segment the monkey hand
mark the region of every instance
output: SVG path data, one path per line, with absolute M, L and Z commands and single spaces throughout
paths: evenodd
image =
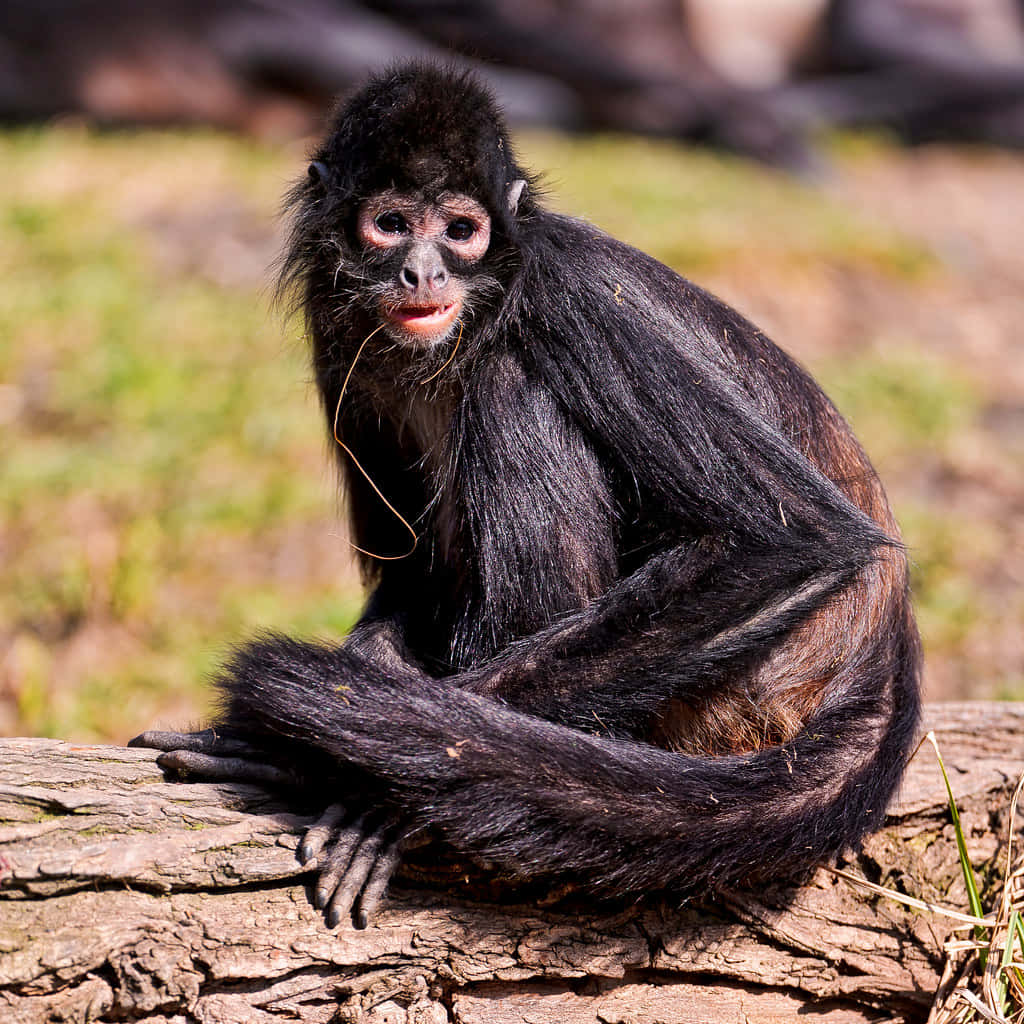
M 333 928 L 348 914 L 357 928 L 365 928 L 380 905 L 389 882 L 399 863 L 407 841 L 394 818 L 383 812 L 355 812 L 340 803 L 332 803 L 306 833 L 297 854 L 305 869 L 318 873 L 313 900 L 318 909 L 323 909 L 328 926 Z M 194 732 L 147 731 L 129 741 L 128 746 L 161 750 L 157 765 L 179 778 L 251 783 L 271 787 L 307 788 L 307 782 L 296 771 L 273 764 L 267 751 L 248 741 L 211 729 Z

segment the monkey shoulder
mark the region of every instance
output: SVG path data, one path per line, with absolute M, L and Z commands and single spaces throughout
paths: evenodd
M 556 391 L 564 394 L 565 385 L 601 387 L 612 366 L 624 369 L 626 380 L 656 382 L 658 387 L 646 398 L 657 406 L 679 393 L 729 395 L 752 414 L 789 432 L 803 428 L 805 416 L 792 417 L 793 410 L 806 409 L 809 416 L 834 415 L 834 409 L 809 373 L 750 320 L 725 301 L 648 254 L 581 219 L 545 211 L 523 227 L 529 234 L 524 240 L 523 293 L 525 297 L 522 326 L 528 346 L 540 352 L 550 348 L 549 365 L 561 371 L 560 358 L 570 352 L 580 365 L 593 364 L 593 374 L 576 373 L 574 382 L 557 373 Z M 624 400 L 622 375 L 606 393 L 608 401 Z M 558 296 L 555 303 L 533 302 L 533 296 Z
M 604 324 L 633 320 L 641 331 L 654 335 L 664 332 L 670 339 L 685 335 L 710 350 L 746 344 L 762 353 L 783 353 L 754 323 L 719 297 L 647 253 L 584 220 L 547 211 L 525 226 L 529 234 L 524 240 L 526 279 L 540 294 L 560 294 L 563 307 Z M 636 318 L 653 315 L 654 319 L 639 322 Z

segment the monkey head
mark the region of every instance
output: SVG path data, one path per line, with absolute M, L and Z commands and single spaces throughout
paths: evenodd
M 526 174 L 516 162 L 501 115 L 491 95 L 472 77 L 454 69 L 418 64 L 374 78 L 338 109 L 321 144 L 313 155 L 308 177 L 291 193 L 296 212 L 293 245 L 286 258 L 285 277 L 330 280 L 332 288 L 320 287 L 319 307 L 333 296 L 348 314 L 357 310 L 381 327 L 396 342 L 416 348 L 431 347 L 450 338 L 476 307 L 477 302 L 501 289 L 504 268 L 514 261 L 518 221 L 532 210 Z

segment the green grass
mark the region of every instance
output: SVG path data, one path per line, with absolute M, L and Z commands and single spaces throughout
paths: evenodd
M 0 554 L 5 566 L 0 601 L 0 731 L 121 740 L 147 724 L 184 722 L 204 711 L 207 679 L 228 644 L 261 627 L 337 637 L 350 627 L 361 601 L 336 514 L 326 443 L 297 332 L 268 309 L 269 273 L 245 264 L 254 249 L 273 257 L 272 227 L 284 185 L 302 166 L 300 146 L 282 150 L 207 132 L 96 133 L 64 126 L 0 134 L 0 417 L 6 449 L 0 464 Z M 833 264 L 848 272 L 881 275 L 911 290 L 936 272 L 936 261 L 922 246 L 810 189 L 748 165 L 663 144 L 611 138 L 583 141 L 536 135 L 523 142 L 530 163 L 549 169 L 553 200 L 692 275 L 733 270 L 739 277 L 769 266 L 774 274 Z M 959 368 L 923 355 L 912 340 L 884 358 L 872 350 L 815 366 L 887 475 L 929 450 L 945 450 L 973 423 L 981 399 Z M 959 570 L 961 527 L 909 498 L 902 501 L 926 633 L 939 651 L 949 651 L 986 610 L 976 588 Z
M 981 399 L 976 383 L 959 366 L 908 345 L 883 352 L 865 352 L 855 359 L 823 360 L 815 367 L 817 377 L 854 428 L 861 442 L 875 459 L 889 463 L 914 458 L 922 449 L 934 451 L 941 448 L 970 427 L 978 415 Z
M 228 287 L 164 266 L 146 226 L 151 213 L 195 202 L 197 180 L 240 196 L 255 221 L 268 220 L 289 160 L 237 140 L 168 134 L 99 136 L 58 130 L 11 134 L 0 141 L 3 241 L 0 251 L 0 377 L 8 386 L 7 451 L 0 465 L 0 512 L 7 555 L 0 621 L 13 624 L 19 730 L 107 738 L 134 726 L 140 706 L 154 715 L 198 700 L 221 645 L 255 627 L 277 624 L 309 633 L 345 631 L 358 608 L 352 579 L 343 577 L 340 597 L 327 582 L 263 578 L 246 565 L 275 544 L 275 534 L 321 523 L 333 510 L 319 419 L 306 379 L 304 352 L 269 311 L 258 287 Z M 69 639 L 92 632 L 99 650 L 76 656 Z

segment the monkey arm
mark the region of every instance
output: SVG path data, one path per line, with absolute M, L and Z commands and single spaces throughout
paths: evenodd
M 717 688 L 750 673 L 831 597 L 852 584 L 873 555 L 867 551 L 819 551 L 808 561 L 795 560 L 781 568 L 777 554 L 752 553 L 746 556 L 705 554 L 686 546 L 658 555 L 587 608 L 566 616 L 534 635 L 518 640 L 480 667 L 453 678 L 455 684 L 498 699 L 529 714 L 582 729 L 643 737 L 649 734 L 652 717 L 671 699 L 696 700 L 713 695 Z M 752 595 L 750 579 L 761 581 Z
M 412 828 L 434 827 L 460 850 L 477 853 L 512 873 L 573 881 L 590 891 L 638 892 L 665 887 L 680 890 L 797 870 L 837 852 L 877 820 L 896 782 L 916 720 L 916 703 L 912 698 L 913 642 L 905 632 L 874 638 L 873 656 L 858 684 L 836 692 L 794 740 L 745 756 L 687 757 L 642 743 L 600 738 L 531 716 L 440 680 L 426 688 L 374 670 L 343 649 L 297 645 L 284 638 L 259 643 L 240 653 L 224 680 L 231 715 L 263 722 L 283 735 L 303 740 L 343 761 L 356 763 L 387 785 L 387 801 Z M 896 712 L 875 692 L 896 689 Z M 895 659 L 898 680 L 889 678 Z
M 403 816 L 397 815 L 377 785 L 359 769 L 325 756 L 303 739 L 289 737 L 272 723 L 229 707 L 214 727 L 197 732 L 147 731 L 129 741 L 128 746 L 162 750 L 156 762 L 173 777 L 183 780 L 218 780 L 293 791 L 305 804 L 319 804 L 323 812 L 305 834 L 296 854 L 305 869 L 316 873 L 312 900 L 332 928 L 350 915 L 357 928 L 365 928 L 379 905 L 405 850 L 418 841 Z M 383 671 L 403 675 L 409 686 L 426 677 L 406 654 L 398 617 L 376 618 L 379 608 L 371 596 L 367 615 L 353 630 L 343 646 L 338 647 L 362 675 L 375 675 Z M 316 645 L 267 638 L 245 647 L 244 654 L 285 643 L 297 667 L 312 660 Z M 304 699 L 316 702 L 316 693 L 311 691 Z
M 363 613 L 344 641 L 344 646 L 385 670 L 391 669 L 412 673 L 422 673 L 422 666 L 409 649 L 406 636 L 405 611 L 397 602 L 391 585 L 385 582 L 378 585 L 371 594 Z

